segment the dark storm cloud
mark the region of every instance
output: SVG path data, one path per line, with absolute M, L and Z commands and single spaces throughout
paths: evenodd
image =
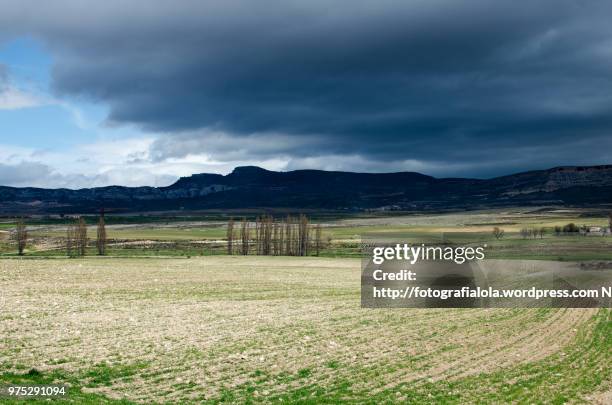
M 132 123 L 167 135 L 153 145 L 153 155 L 160 160 L 202 151 L 220 159 L 232 145 L 243 146 L 231 154 L 255 159 L 280 154 L 296 160 L 329 156 L 359 156 L 384 168 L 401 169 L 405 160 L 423 161 L 433 172 L 443 175 L 465 174 L 483 176 L 530 168 L 566 164 L 610 163 L 612 116 L 612 7 L 601 1 L 431 1 L 277 1 L 183 2 L 179 5 L 159 2 L 106 2 L 102 4 L 67 1 L 56 2 L 52 11 L 40 13 L 38 3 L 3 6 L 0 22 L 5 35 L 31 34 L 46 42 L 54 54 L 54 87 L 59 94 L 86 96 L 110 105 L 109 123 Z M 225 133 L 222 142 L 212 134 Z

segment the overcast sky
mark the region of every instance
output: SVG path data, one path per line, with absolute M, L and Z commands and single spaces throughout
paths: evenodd
M 254 164 L 278 171 L 305 168 L 358 171 L 416 171 L 436 176 L 490 177 L 520 171 L 563 165 L 612 164 L 612 2 L 603 1 L 469 1 L 465 0 L 203 1 L 155 2 L 149 1 L 0 1 L 0 184 L 72 188 L 113 184 L 134 185 L 168 185 L 179 176 L 200 172 L 228 173 L 237 165 Z

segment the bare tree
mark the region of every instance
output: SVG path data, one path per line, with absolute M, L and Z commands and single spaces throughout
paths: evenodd
M 249 224 L 245 217 L 244 219 L 243 217 L 241 224 L 241 254 L 244 255 L 248 255 L 249 249 L 249 243 L 250 233 Z
M 528 228 L 523 228 L 519 231 L 524 240 L 525 239 L 530 235 L 530 232 Z
M 228 256 L 233 254 L 233 249 L 234 229 L 234 221 L 231 217 L 227 225 L 227 252 Z
M 17 221 L 15 233 L 15 238 L 17 243 L 18 253 L 21 257 L 23 255 L 27 242 L 27 230 L 24 222 L 21 218 Z
M 304 256 L 308 255 L 309 249 L 309 222 L 307 217 L 303 213 L 300 217 L 298 227 L 298 245 L 297 256 Z
M 316 256 L 319 256 L 321 250 L 322 244 L 322 233 L 321 226 L 322 225 L 318 224 L 315 227 L 314 236 L 315 240 L 314 241 L 314 247 Z
M 505 231 L 502 229 L 498 227 L 494 227 L 492 232 L 494 237 L 498 240 L 503 238 Z
M 543 239 L 544 234 L 545 236 L 546 229 L 543 227 L 542 227 L 538 230 L 540 238 Z
M 292 254 L 293 242 L 292 222 L 293 220 L 291 216 L 287 216 L 285 224 L 285 250 L 284 254 L 287 256 L 291 256 Z
M 285 228 L 282 223 L 278 223 L 280 224 L 277 224 L 278 230 L 278 237 L 277 244 L 278 246 L 277 251 L 277 255 L 283 255 L 284 250 L 285 246 Z
M 66 245 L 66 252 L 68 257 L 74 257 L 76 254 L 76 228 L 74 224 L 70 224 L 67 226 Z
M 77 231 L 76 235 L 78 256 L 85 256 L 88 239 L 87 238 L 87 226 L 85 221 L 81 216 L 77 221 L 77 225 L 76 229 Z
M 273 254 L 273 245 L 272 241 L 273 233 L 273 220 L 272 216 L 268 215 L 263 218 L 262 228 L 263 226 L 263 230 L 262 255 L 269 255 Z
M 256 256 L 261 254 L 261 246 L 262 248 L 261 241 L 261 227 L 260 218 L 259 216 L 255 218 L 255 234 L 254 238 L 255 252 Z
M 279 256 L 279 242 L 280 244 L 279 235 L 279 225 L 277 221 L 273 219 L 272 226 L 272 254 L 277 256 L 278 254 Z
M 270 255 L 272 248 L 272 217 L 268 215 L 263 215 L 265 216 L 258 217 L 256 221 L 256 237 L 257 255 Z
M 105 255 L 106 251 L 107 240 L 107 236 L 106 232 L 105 225 L 104 211 L 102 209 L 99 219 L 97 227 L 97 235 L 96 244 L 98 255 L 103 256 Z

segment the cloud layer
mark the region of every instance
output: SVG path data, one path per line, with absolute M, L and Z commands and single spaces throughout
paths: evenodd
M 151 146 L 150 159 L 157 162 L 199 155 L 220 163 L 237 161 L 284 162 L 287 168 L 311 167 L 377 171 L 423 169 L 427 174 L 489 176 L 554 165 L 611 163 L 612 140 L 612 32 L 610 3 L 561 0 L 529 2 L 503 1 L 376 1 L 187 1 L 182 3 L 133 1 L 80 2 L 60 0 L 42 14 L 39 2 L 23 1 L 4 6 L 0 19 L 0 38 L 31 34 L 47 44 L 54 57 L 53 85 L 57 95 L 83 96 L 110 106 L 109 125 L 134 124 L 159 136 Z
M 11 110 L 32 107 L 39 105 L 42 102 L 34 96 L 19 89 L 10 83 L 8 75 L 8 69 L 4 65 L 0 63 L 0 110 Z

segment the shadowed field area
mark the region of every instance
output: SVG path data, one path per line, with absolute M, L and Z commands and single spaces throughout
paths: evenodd
M 401 401 L 418 403 L 440 401 L 447 403 L 521 401 L 554 403 L 605 399 L 612 386 L 612 316 L 610 310 L 572 309 L 484 309 L 376 310 L 360 308 L 359 294 L 360 262 L 354 259 L 219 256 L 187 259 L 129 259 L 105 258 L 42 260 L 0 260 L 0 382 L 69 382 L 78 403 L 120 400 L 136 402 L 273 402 L 294 403 L 341 402 L 378 403 Z

